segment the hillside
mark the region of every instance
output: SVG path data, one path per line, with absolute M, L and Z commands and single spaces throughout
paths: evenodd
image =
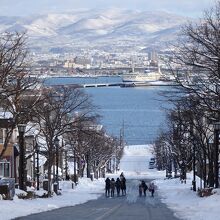
M 83 10 L 57 14 L 53 13 L 49 14 L 37 15 L 26 17 L 14 17 L 0 16 L 0 31 L 26 31 L 30 37 L 31 44 L 38 48 L 42 47 L 47 48 L 59 47 L 68 48 L 74 47 L 80 43 L 82 47 L 89 45 L 91 47 L 100 47 L 108 45 L 110 41 L 113 47 L 121 46 L 132 47 L 135 45 L 142 46 L 148 46 L 148 44 L 153 44 L 156 46 L 162 46 L 165 42 L 175 40 L 176 34 L 183 23 L 186 22 L 187 18 L 176 15 L 163 12 L 134 11 L 130 10 L 111 9 L 106 10 Z

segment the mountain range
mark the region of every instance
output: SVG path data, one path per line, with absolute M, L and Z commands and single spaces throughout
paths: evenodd
M 182 16 L 171 14 L 164 12 L 139 11 L 131 10 L 124 10 L 114 8 L 116 9 L 96 10 L 81 10 L 56 14 L 55 13 L 34 15 L 26 17 L 14 17 L 0 16 L 0 32 L 9 31 L 26 31 L 29 37 L 29 41 L 32 48 L 38 48 L 38 50 L 55 48 L 70 49 L 73 47 L 101 47 L 105 48 L 126 47 L 146 47 L 150 45 L 163 47 L 166 43 L 175 39 L 178 31 L 180 30 L 180 26 L 184 24 L 187 20 L 187 18 Z

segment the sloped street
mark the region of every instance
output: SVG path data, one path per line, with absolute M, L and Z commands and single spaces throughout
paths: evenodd
M 42 219 L 47 220 L 51 219 L 56 220 L 60 219 L 67 220 L 73 219 L 80 220 L 104 220 L 144 220 L 148 219 L 153 220 L 177 220 L 177 218 L 173 215 L 172 211 L 167 208 L 165 204 L 161 203 L 159 196 L 155 193 L 155 197 L 151 197 L 150 193 L 151 192 L 147 191 L 147 196 L 139 197 L 138 192 L 138 188 L 139 180 L 127 180 L 127 195 L 118 197 L 116 196 L 113 198 L 105 198 L 104 192 L 98 200 L 92 200 L 86 203 L 74 206 L 75 207 L 69 207 L 57 209 L 50 211 L 18 218 L 16 219 L 25 220 L 33 220 Z M 145 181 L 148 183 L 150 181 Z

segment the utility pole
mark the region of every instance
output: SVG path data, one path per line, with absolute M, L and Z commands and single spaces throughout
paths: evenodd
M 121 148 L 124 142 L 124 121 L 123 119 L 122 128 L 120 130 L 120 146 Z

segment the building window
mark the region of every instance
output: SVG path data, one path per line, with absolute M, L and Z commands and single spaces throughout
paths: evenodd
M 0 143 L 3 143 L 3 129 L 0 129 Z
M 4 175 L 4 164 L 0 162 L 0 177 L 3 177 Z
M 4 163 L 4 175 L 5 177 L 9 177 L 10 175 L 10 164 L 8 163 Z
M 10 177 L 10 162 L 8 162 L 0 161 L 0 177 Z

